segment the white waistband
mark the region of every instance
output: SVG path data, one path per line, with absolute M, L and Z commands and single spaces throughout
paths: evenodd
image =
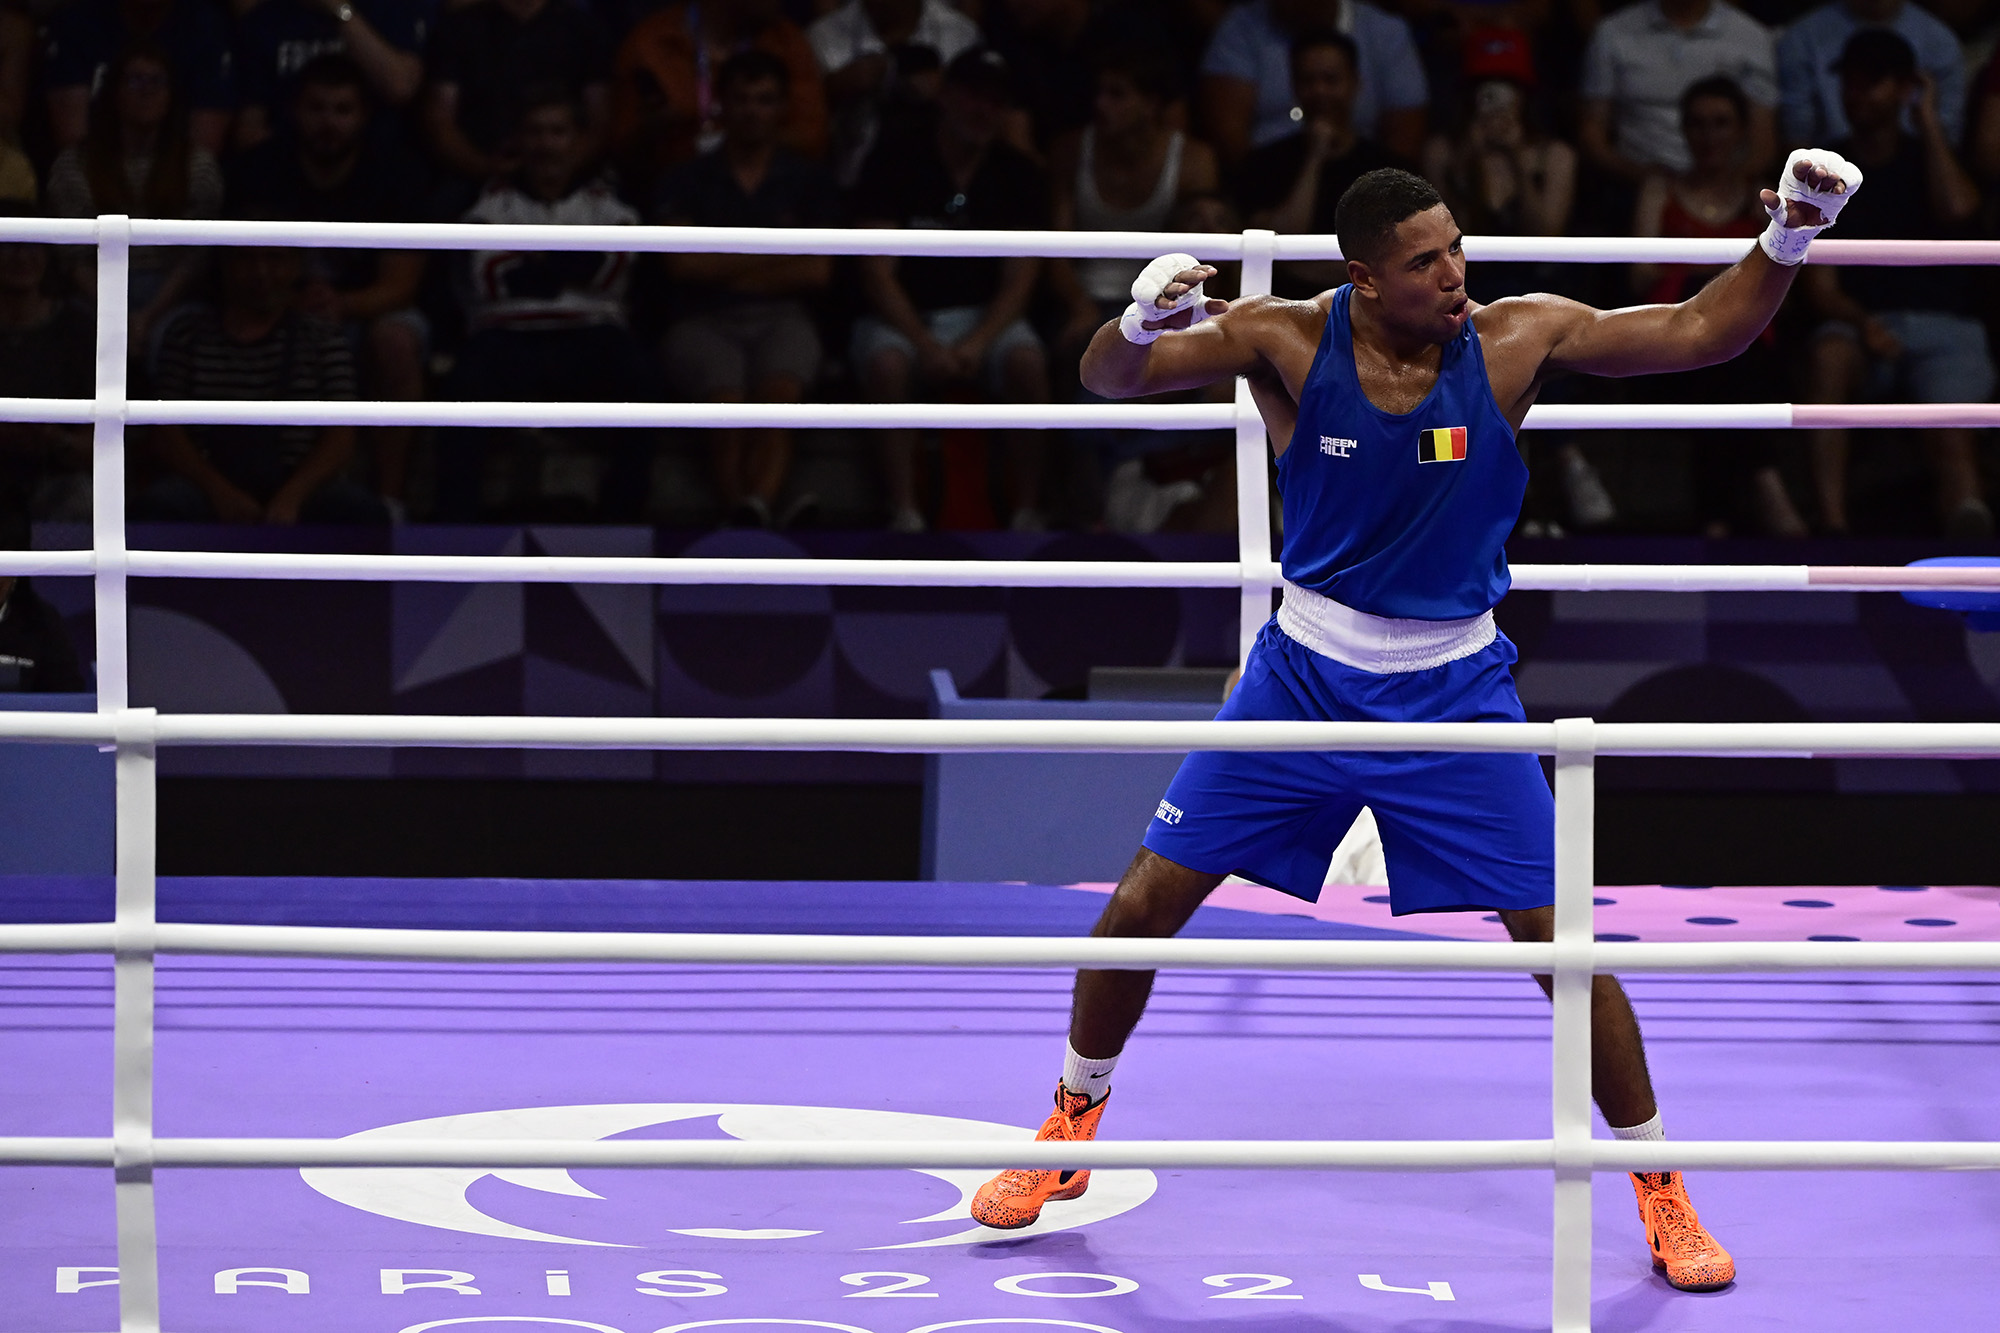
M 1470 618 L 1440 621 L 1384 618 L 1355 610 L 1323 595 L 1287 582 L 1277 618 L 1279 627 L 1289 636 L 1312 651 L 1359 670 L 1382 674 L 1428 670 L 1479 652 L 1496 640 L 1497 627 L 1491 610 Z

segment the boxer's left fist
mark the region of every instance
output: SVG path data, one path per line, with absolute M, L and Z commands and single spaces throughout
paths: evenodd
M 1760 198 L 1773 220 L 1785 228 L 1824 227 L 1832 224 L 1847 201 L 1864 182 L 1861 167 L 1828 150 L 1803 149 L 1793 152 L 1783 168 L 1778 190 L 1764 189 Z
M 1793 152 L 1782 171 L 1777 190 L 1763 189 L 1759 197 L 1771 221 L 1759 242 L 1773 261 L 1789 266 L 1803 261 L 1807 245 L 1817 233 L 1833 223 L 1864 180 L 1861 169 L 1838 154 L 1825 149 L 1804 149 Z

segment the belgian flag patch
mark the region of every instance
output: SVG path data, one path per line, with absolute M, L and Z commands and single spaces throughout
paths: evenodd
M 1423 463 L 1461 461 L 1466 458 L 1467 442 L 1467 428 L 1458 426 L 1425 430 L 1420 433 L 1419 446 L 1419 462 Z

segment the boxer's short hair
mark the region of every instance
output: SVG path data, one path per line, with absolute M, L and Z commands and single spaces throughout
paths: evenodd
M 1427 179 L 1397 168 L 1381 168 L 1361 175 L 1342 195 L 1336 207 L 1335 230 L 1345 257 L 1373 265 L 1401 222 L 1442 203 L 1441 195 Z

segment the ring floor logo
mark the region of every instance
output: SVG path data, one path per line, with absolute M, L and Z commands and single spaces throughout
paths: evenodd
M 1032 1131 L 993 1122 L 878 1110 L 724 1103 L 637 1103 L 543 1107 L 479 1112 L 409 1122 L 361 1132 L 350 1139 L 595 1139 L 702 1122 L 737 1140 L 859 1139 L 875 1141 L 1029 1139 Z M 487 1178 L 550 1195 L 611 1202 L 562 1170 L 397 1169 L 302 1170 L 304 1180 L 326 1197 L 379 1216 L 473 1235 L 572 1246 L 642 1248 L 650 1241 L 556 1234 L 492 1215 L 472 1199 Z M 996 1239 L 990 1229 L 966 1225 L 971 1197 L 990 1171 L 934 1169 L 918 1172 L 949 1185 L 958 1195 L 948 1206 L 926 1216 L 897 1220 L 878 1215 L 866 1218 L 867 1239 L 880 1242 L 883 1225 L 944 1227 L 943 1234 L 855 1246 L 870 1251 L 960 1246 Z M 773 1317 L 700 1319 L 651 1330 L 629 1330 L 605 1323 L 552 1317 L 503 1315 L 447 1318 L 409 1325 L 402 1333 L 519 1325 L 595 1330 L 599 1333 L 685 1333 L 708 1328 L 814 1328 L 853 1333 L 879 1333 L 852 1323 Z M 1072 1230 L 1128 1212 L 1154 1195 L 1158 1179 L 1148 1170 L 1095 1172 L 1089 1193 L 1073 1207 L 1049 1210 L 1040 1221 L 1008 1238 Z M 672 1226 L 673 1235 L 765 1247 L 853 1229 L 852 1206 L 815 1227 Z M 996 1326 L 1069 1328 L 1094 1333 L 1122 1333 L 1105 1325 L 1064 1319 L 1005 1317 L 927 1322 L 909 1333 Z M 844 1275 L 840 1280 L 861 1289 L 848 1296 L 935 1298 L 909 1289 L 929 1283 L 920 1275 L 878 1272 Z M 1119 1295 L 1137 1286 L 1128 1279 L 1105 1277 L 1083 1283 L 1084 1292 L 1053 1291 L 1038 1279 L 1095 1276 L 1053 1274 L 1001 1279 L 1016 1286 L 1015 1295 Z M 658 1293 L 686 1298 L 722 1292 L 714 1273 L 687 1270 L 643 1275 L 665 1288 Z M 778 1186 L 786 1201 L 797 1198 L 793 1173 L 757 1173 Z M 648 1173 L 621 1172 L 616 1177 L 644 1188 Z
M 765 1318 L 703 1320 L 672 1325 L 652 1331 L 656 1333 L 690 1333 L 694 1330 L 725 1327 L 798 1327 L 835 1330 L 839 1333 L 875 1333 L 868 1329 L 849 1324 L 799 1319 Z M 441 1328 L 474 1325 L 525 1324 L 588 1329 L 603 1333 L 627 1333 L 610 1325 L 584 1321 L 528 1316 L 498 1316 L 439 1320 L 411 1326 L 400 1333 L 426 1333 Z M 1056 1319 L 1018 1318 L 1001 1317 L 954 1320 L 915 1327 L 908 1333 L 943 1333 L 947 1330 L 980 1326 L 1050 1326 L 1097 1333 L 1121 1333 L 1103 1325 Z
M 415 1139 L 595 1140 L 711 1119 L 722 1134 L 742 1141 L 789 1140 L 959 1141 L 1033 1137 L 1020 1127 L 975 1120 L 878 1110 L 753 1104 L 631 1103 L 494 1110 L 406 1122 L 349 1135 L 350 1142 Z M 574 1199 L 612 1202 L 562 1169 L 352 1168 L 302 1170 L 305 1183 L 330 1199 L 382 1217 L 479 1236 L 577 1246 L 638 1249 L 657 1242 L 657 1236 L 561 1235 L 488 1213 L 480 1186 L 489 1178 L 524 1189 Z M 996 1233 L 970 1222 L 969 1205 L 978 1186 L 993 1173 L 985 1170 L 931 1169 L 919 1171 L 956 1189 L 958 1198 L 929 1215 L 895 1220 L 868 1205 L 893 1200 L 895 1190 L 858 1198 L 850 1190 L 825 1201 L 826 1215 L 808 1219 L 815 1225 L 747 1227 L 705 1225 L 721 1218 L 693 1216 L 664 1229 L 678 1236 L 753 1244 L 792 1241 L 815 1236 L 857 1240 L 854 1249 L 887 1250 L 967 1245 L 996 1239 Z M 1096 1172 L 1082 1201 L 1047 1210 L 1033 1226 L 1006 1234 L 1011 1239 L 1068 1231 L 1121 1215 L 1146 1202 L 1157 1191 L 1157 1177 L 1146 1169 Z M 791 1214 L 803 1201 L 798 1172 L 753 1173 L 778 1195 L 768 1202 Z M 706 1189 L 681 1206 L 727 1205 L 732 1213 L 770 1211 L 732 1189 Z M 942 1233 L 897 1240 L 889 1225 L 946 1227 Z M 644 1189 L 645 1173 L 621 1172 L 612 1177 Z M 701 1173 L 709 1183 L 722 1177 Z

